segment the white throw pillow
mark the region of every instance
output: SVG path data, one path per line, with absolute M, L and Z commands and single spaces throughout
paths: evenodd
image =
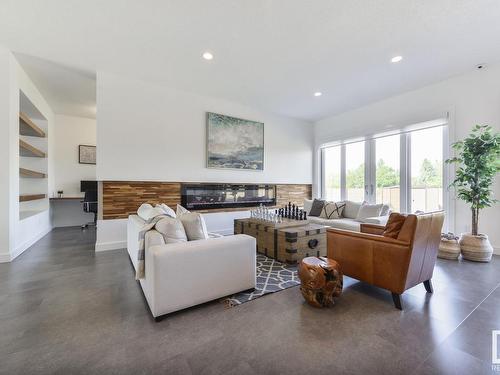
M 157 207 L 152 207 L 152 205 L 147 203 L 145 203 L 140 206 L 137 211 L 138 216 L 142 218 L 144 220 L 148 222 L 156 216 L 164 214 L 163 210 Z
M 303 208 L 305 212 L 309 215 L 309 213 L 312 207 L 313 201 L 314 200 L 305 199 L 304 202 L 304 208 Z
M 156 223 L 155 228 L 158 232 L 162 234 L 166 243 L 183 242 L 187 242 L 187 236 L 182 222 L 178 219 L 169 217 L 165 217 Z
M 188 241 L 197 240 L 208 239 L 209 237 L 207 228 L 204 219 L 200 213 L 193 213 L 190 212 L 182 214 L 179 218 L 184 226 Z
M 141 204 L 137 211 L 137 215 L 144 220 L 146 220 L 147 221 L 151 210 L 153 209 L 152 205 L 147 203 L 143 203 L 145 204 Z
M 174 210 L 167 205 L 163 203 L 155 206 L 156 207 L 162 209 L 164 213 L 168 216 L 173 217 L 171 218 L 176 218 L 176 214 Z
M 185 214 L 189 213 L 191 212 L 182 206 L 178 204 L 177 203 L 176 212 L 176 216 L 179 217 Z
M 345 206 L 345 202 L 325 202 L 325 203 L 321 212 L 320 216 L 321 218 L 330 219 L 340 219 L 342 215 L 342 212 Z
M 359 212 L 360 208 L 365 202 L 357 202 L 346 200 L 348 201 L 345 201 L 346 205 L 343 211 L 343 217 L 352 219 L 356 219 Z
M 372 205 L 364 203 L 363 203 L 360 208 L 358 214 L 356 218 L 357 221 L 361 221 L 361 223 L 364 219 L 369 218 L 380 216 L 383 206 L 383 204 L 376 204 Z

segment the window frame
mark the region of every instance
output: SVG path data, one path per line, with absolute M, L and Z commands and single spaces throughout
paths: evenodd
M 454 210 L 453 195 L 449 193 L 448 188 L 453 171 L 451 166 L 446 165 L 445 160 L 449 158 L 451 154 L 450 139 L 453 139 L 453 128 L 450 114 L 448 112 L 446 118 L 442 118 L 412 125 L 396 130 L 384 133 L 374 134 L 363 137 L 352 138 L 326 144 L 320 147 L 321 154 L 320 161 L 320 175 L 321 175 L 319 192 L 322 198 L 326 198 L 325 162 L 324 157 L 325 149 L 331 147 L 340 147 L 340 166 L 341 176 L 340 180 L 341 192 L 341 199 L 345 200 L 347 196 L 346 177 L 346 145 L 352 143 L 361 141 L 365 141 L 365 200 L 370 203 L 374 203 L 376 199 L 376 162 L 375 157 L 376 153 L 375 140 L 382 137 L 394 135 L 400 135 L 400 212 L 409 212 L 411 207 L 411 133 L 415 131 L 438 127 L 443 128 L 443 141 L 442 145 L 443 157 L 443 168 L 442 172 L 443 180 L 442 195 L 443 205 L 443 209 L 446 214 L 445 224 L 442 230 L 449 230 L 449 228 L 454 228 Z

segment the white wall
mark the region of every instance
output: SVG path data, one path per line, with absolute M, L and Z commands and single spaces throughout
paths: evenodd
M 97 180 L 227 182 L 312 183 L 313 128 L 311 124 L 303 121 L 266 113 L 243 105 L 215 98 L 201 96 L 122 77 L 98 72 L 97 79 Z M 264 172 L 206 169 L 206 112 L 214 112 L 264 122 L 265 126 L 265 158 Z M 105 220 L 98 223 L 96 250 L 106 250 L 124 247 L 126 239 L 126 220 Z M 209 229 L 222 233 L 232 230 L 232 216 L 221 217 L 216 215 L 207 218 Z
M 222 182 L 312 183 L 312 126 L 307 122 L 270 114 L 242 105 L 215 98 L 205 97 L 125 78 L 102 73 L 97 74 L 97 180 L 136 180 Z M 206 144 L 206 111 L 265 122 L 265 163 L 263 172 L 206 169 Z
M 10 260 L 10 250 L 12 238 L 14 237 L 13 230 L 14 227 L 10 219 L 11 214 L 14 209 L 11 205 L 14 198 L 13 187 L 10 182 L 11 176 L 15 167 L 11 143 L 15 141 L 13 113 L 12 103 L 12 92 L 15 92 L 13 85 L 15 78 L 15 70 L 12 69 L 13 63 L 13 55 L 8 51 L 0 47 L 0 182 L 0 222 L 0 261 L 6 261 Z
M 62 115 L 55 115 L 54 137 L 55 141 L 54 154 L 54 167 L 55 171 L 54 180 L 54 190 L 49 193 L 54 194 L 59 190 L 63 190 L 65 196 L 82 196 L 80 189 L 80 180 L 96 180 L 96 165 L 79 164 L 78 145 L 96 145 L 96 120 L 87 118 Z
M 20 220 L 19 213 L 19 194 L 20 190 L 19 177 L 19 106 L 20 98 L 19 91 L 22 91 L 47 120 L 46 133 L 49 137 L 47 148 L 49 158 L 47 171 L 49 176 L 45 183 L 50 188 L 53 178 L 53 161 L 52 157 L 53 143 L 51 137 L 53 122 L 53 112 L 38 90 L 15 59 L 10 51 L 0 47 L 0 119 L 1 123 L 0 132 L 0 138 L 4 143 L 2 149 L 1 173 L 0 177 L 2 181 L 0 192 L 0 262 L 11 261 L 44 235 L 51 230 L 50 217 L 48 203 L 44 206 L 46 210 L 24 220 Z
M 315 190 L 316 195 L 319 191 L 319 164 L 317 156 L 318 147 L 322 144 L 346 138 L 360 136 L 375 132 L 398 128 L 415 123 L 435 119 L 443 116 L 446 112 L 450 112 L 450 124 L 453 141 L 464 138 L 475 124 L 488 124 L 492 126 L 498 131 L 500 127 L 500 65 L 496 65 L 480 71 L 475 71 L 417 90 L 400 95 L 351 111 L 319 121 L 314 124 L 315 150 Z M 500 221 L 500 207 L 497 206 L 483 210 L 480 215 L 480 231 L 489 235 L 497 254 L 500 250 L 500 233 L 497 228 Z M 454 231 L 458 233 L 470 231 L 470 209 L 460 201 L 455 201 L 455 226 Z M 493 190 L 496 198 L 500 199 L 500 179 L 497 179 Z

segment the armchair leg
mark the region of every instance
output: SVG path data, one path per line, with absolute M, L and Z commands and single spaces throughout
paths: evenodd
M 431 281 L 430 279 L 425 281 L 424 280 L 424 284 L 423 282 L 425 288 L 428 294 L 429 293 L 433 293 L 433 286 Z
M 392 296 L 395 307 L 400 310 L 403 310 L 402 306 L 401 295 L 396 293 L 392 293 Z

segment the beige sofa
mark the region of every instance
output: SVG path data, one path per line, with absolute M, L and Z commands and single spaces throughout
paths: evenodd
M 360 232 L 360 225 L 363 223 L 375 224 L 380 225 L 385 225 L 388 219 L 390 212 L 389 206 L 383 205 L 381 213 L 381 216 L 359 219 L 357 218 L 359 210 L 363 202 L 345 201 L 346 205 L 342 214 L 342 218 L 338 219 L 329 219 L 312 216 L 307 216 L 310 222 L 335 228 Z M 313 200 L 304 200 L 304 210 L 309 214 L 311 209 Z

